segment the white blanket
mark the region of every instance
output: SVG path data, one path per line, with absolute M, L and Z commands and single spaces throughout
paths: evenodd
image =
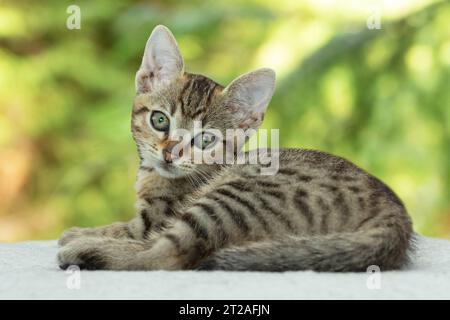
M 372 275 L 365 273 L 319 273 L 310 271 L 277 273 L 245 272 L 205 272 L 183 271 L 176 272 L 158 271 L 135 272 L 93 271 L 61 271 L 56 262 L 57 246 L 55 241 L 36 241 L 13 244 L 0 244 L 0 299 L 450 299 L 450 241 L 419 237 L 417 251 L 411 266 L 407 270 L 384 272 Z

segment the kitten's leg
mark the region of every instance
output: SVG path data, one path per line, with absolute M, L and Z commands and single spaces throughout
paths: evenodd
M 164 230 L 150 235 L 150 239 L 141 241 L 125 239 L 115 239 L 88 236 L 75 238 L 60 249 L 58 256 L 59 265 L 63 268 L 73 265 L 78 265 L 83 268 L 92 270 L 96 269 L 119 270 L 154 270 L 161 269 L 170 270 L 191 268 L 219 243 L 216 233 L 210 232 L 207 236 L 205 228 L 192 214 L 185 213 L 184 218 L 170 220 L 173 225 Z
M 145 239 L 152 230 L 159 230 L 163 228 L 167 219 L 174 216 L 177 211 L 177 207 L 185 194 L 189 193 L 192 186 L 181 181 L 176 182 L 161 177 L 152 171 L 141 168 L 138 175 L 138 179 L 136 184 L 137 196 L 136 209 L 137 207 L 137 216 L 129 222 L 118 222 L 110 225 L 92 228 L 72 228 L 65 231 L 60 238 L 58 243 L 63 246 L 76 239 L 82 237 L 104 237 L 124 239 Z
M 146 238 L 151 230 L 159 230 L 163 228 L 166 220 L 175 215 L 173 207 L 176 205 L 176 200 L 169 196 L 159 197 L 161 196 L 155 196 L 137 200 L 138 213 L 136 217 L 128 222 L 118 222 L 105 226 L 89 228 L 84 228 L 74 227 L 67 230 L 62 234 L 58 242 L 62 247 L 75 239 L 82 237 L 104 237 L 120 239 L 132 239 L 141 240 Z
M 137 200 L 138 213 L 135 218 L 128 222 L 118 222 L 105 226 L 89 228 L 84 228 L 74 227 L 67 230 L 60 237 L 58 244 L 62 246 L 79 237 L 106 237 L 120 239 L 120 238 L 131 239 L 145 239 L 151 230 L 158 230 L 163 228 L 167 219 L 174 215 L 174 211 L 172 208 L 176 205 L 176 200 L 169 196 L 159 197 L 161 196 L 156 196 Z
M 142 229 L 140 219 L 137 217 L 132 220 L 128 222 L 117 222 L 110 225 L 92 228 L 86 228 L 74 227 L 67 230 L 63 232 L 58 241 L 59 246 L 63 246 L 77 238 L 84 237 L 103 237 L 119 239 L 142 239 L 141 234 L 142 234 L 141 227 Z
M 218 249 L 231 244 L 238 245 L 250 241 L 256 241 L 267 236 L 271 231 L 269 226 L 245 198 L 237 192 L 238 185 L 230 183 L 227 187 L 223 185 L 218 188 L 206 193 L 181 214 L 169 219 L 167 227 L 160 231 L 151 233 L 149 238 L 142 247 L 136 248 L 132 246 L 128 248 L 126 243 L 109 242 L 98 239 L 77 239 L 62 248 L 59 255 L 60 265 L 80 264 L 90 269 L 98 268 L 114 270 L 156 270 L 160 269 L 169 270 L 194 269 L 207 257 Z M 86 252 L 95 252 L 96 260 L 102 261 L 101 265 L 91 264 L 88 253 L 86 260 Z
M 60 268 L 65 269 L 71 265 L 77 265 L 82 269 L 94 270 L 99 269 L 109 269 L 122 270 L 129 269 L 129 262 L 138 252 L 143 251 L 150 245 L 142 241 L 127 239 L 117 239 L 85 236 L 75 239 L 65 246 L 60 249 L 57 257 Z
M 61 248 L 58 254 L 58 262 L 60 267 L 64 269 L 71 265 L 77 265 L 84 269 L 93 270 L 99 269 L 110 270 L 160 270 L 158 269 L 170 270 L 191 269 L 196 267 L 203 257 L 207 255 L 212 249 L 212 239 L 205 241 L 203 237 L 199 238 L 194 234 L 191 227 L 182 223 L 176 222 L 174 226 L 157 235 L 154 235 L 153 239 L 141 241 L 126 239 L 116 239 L 96 237 L 80 237 L 73 240 Z M 198 226 L 196 228 L 202 228 Z

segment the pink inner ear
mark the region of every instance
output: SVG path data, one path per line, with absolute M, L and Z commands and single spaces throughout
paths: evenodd
M 229 96 L 230 102 L 235 105 L 235 110 L 231 110 L 240 128 L 252 128 L 257 129 L 262 121 L 266 108 L 273 94 L 275 79 L 275 73 L 269 69 L 261 69 L 241 76 L 235 80 L 227 87 L 226 91 Z
M 137 74 L 137 81 L 138 91 L 141 93 L 147 93 L 156 89 L 159 87 L 162 87 L 168 84 L 176 77 L 177 71 L 172 72 L 174 73 L 167 72 L 171 70 L 166 70 L 161 66 L 147 66 L 140 69 Z
M 151 81 L 151 77 L 153 77 L 153 72 L 148 72 L 147 70 L 143 69 L 138 71 L 137 80 L 138 91 L 139 93 L 143 93 L 150 92 L 152 88 Z
M 264 113 L 255 112 L 250 113 L 252 114 L 248 114 L 244 121 L 241 122 L 239 126 L 239 128 L 243 129 L 245 130 L 249 128 L 253 128 L 257 129 L 263 118 Z
M 184 64 L 176 42 L 173 36 L 167 28 L 159 26 L 155 28 L 146 45 L 142 64 L 136 75 L 136 88 L 139 93 L 144 93 L 156 90 L 167 85 L 177 77 L 183 74 Z
M 256 112 L 260 113 L 263 113 L 270 99 L 271 95 L 266 92 L 261 88 L 256 88 L 255 87 L 254 92 L 255 99 L 253 108 Z

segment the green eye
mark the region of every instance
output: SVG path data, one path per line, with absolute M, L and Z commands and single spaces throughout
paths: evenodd
M 205 149 L 212 146 L 216 140 L 216 136 L 211 133 L 205 132 L 198 134 L 194 139 L 194 143 L 198 148 Z
M 163 113 L 159 111 L 154 111 L 151 115 L 150 120 L 151 124 L 155 130 L 162 131 L 167 131 L 169 130 L 170 122 L 167 116 Z

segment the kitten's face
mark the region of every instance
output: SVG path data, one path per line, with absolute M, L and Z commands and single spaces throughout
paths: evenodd
M 210 165 L 195 161 L 194 152 L 198 155 L 208 152 L 213 152 L 217 155 L 223 154 L 227 128 L 234 128 L 235 124 L 227 108 L 223 106 L 224 101 L 222 93 L 224 87 L 205 77 L 186 73 L 164 88 L 155 92 L 138 94 L 134 102 L 132 118 L 132 130 L 142 161 L 142 165 L 154 167 L 160 175 L 171 178 L 181 177 L 195 172 L 206 174 L 211 170 Z M 213 129 L 219 130 L 223 135 L 217 135 Z M 177 153 L 177 145 L 181 149 Z
M 194 174 L 206 175 L 218 166 L 200 161 L 205 153 L 214 158 L 223 160 L 227 151 L 234 151 L 225 149 L 231 145 L 226 139 L 235 140 L 225 133 L 227 129 L 257 129 L 261 122 L 266 108 L 274 90 L 274 72 L 269 69 L 261 69 L 241 76 L 225 88 L 206 77 L 184 72 L 184 63 L 175 40 L 169 30 L 162 26 L 156 26 L 147 43 L 142 64 L 136 75 L 136 87 L 137 95 L 134 102 L 132 118 L 132 128 L 133 136 L 137 144 L 142 166 L 154 167 L 160 175 L 169 178 L 176 178 Z M 242 144 L 235 146 L 240 150 Z

